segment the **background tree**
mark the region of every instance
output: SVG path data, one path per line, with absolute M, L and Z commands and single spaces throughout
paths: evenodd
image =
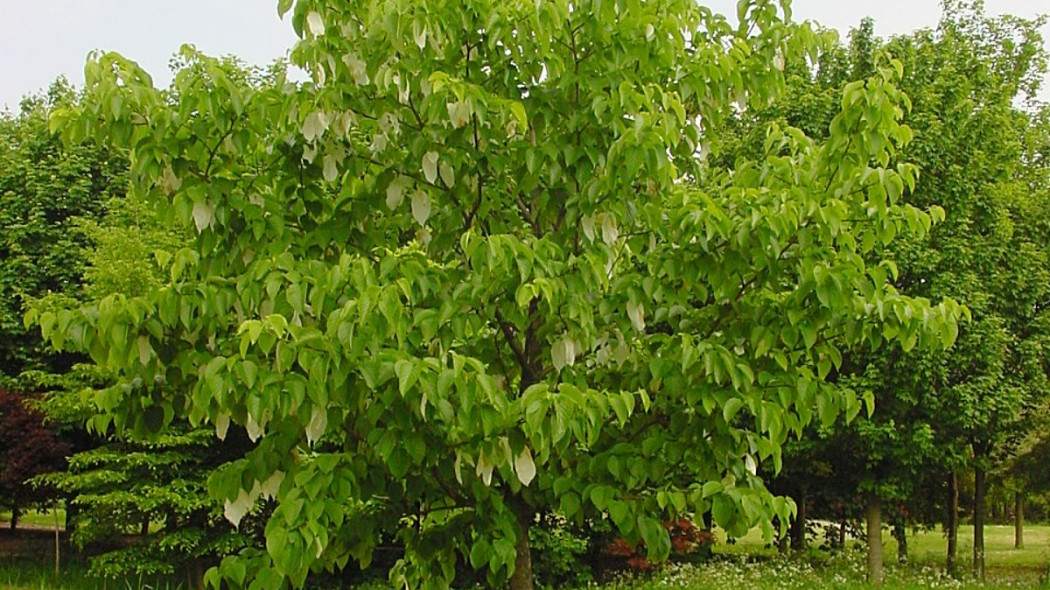
M 1034 92 L 1046 64 L 1036 21 L 985 17 L 981 3 L 947 2 L 941 27 L 884 42 L 876 38 L 869 20 L 852 33 L 849 45 L 824 55 L 815 74 L 806 69 L 789 71 L 789 90 L 786 98 L 769 109 L 743 115 L 733 150 L 755 150 L 761 143 L 762 121 L 780 119 L 819 135 L 835 113 L 838 88 L 869 75 L 881 50 L 900 58 L 906 74 L 900 85 L 912 101 L 905 118 L 917 137 L 899 155 L 901 161 L 915 162 L 922 170 L 915 191 L 904 198 L 918 207 L 943 206 L 948 219 L 925 236 L 905 236 L 872 255 L 894 259 L 901 273 L 894 283 L 905 293 L 926 297 L 953 296 L 969 306 L 975 314 L 954 350 L 916 352 L 893 346 L 848 358 L 840 381 L 858 390 L 875 393 L 877 412 L 825 438 L 820 460 L 796 470 L 822 473 L 830 457 L 845 457 L 836 486 L 845 488 L 842 495 L 864 494 L 872 501 L 905 503 L 902 514 L 928 522 L 938 506 L 949 512 L 949 569 L 953 568 L 957 526 L 958 468 L 975 468 L 975 573 L 983 573 L 981 528 L 985 472 L 1034 424 L 1028 419 L 1046 405 L 1045 311 L 1047 276 L 1045 237 L 1032 232 L 1047 225 L 1046 212 L 1031 203 L 1045 200 L 1045 167 L 1039 163 L 1038 117 L 1016 105 Z M 945 502 L 931 503 L 926 500 L 944 488 L 943 480 L 951 482 Z M 924 476 L 949 471 L 947 478 Z M 905 529 L 894 526 L 900 542 Z
M 29 485 L 29 480 L 39 474 L 64 469 L 69 447 L 44 425 L 44 414 L 32 406 L 32 398 L 0 389 L 0 505 L 11 510 L 10 526 L 13 530 L 17 525 L 22 511 L 28 508 L 46 506 L 54 496 L 52 488 Z
M 401 585 L 440 587 L 451 584 L 457 559 L 516 589 L 532 586 L 528 531 L 538 513 L 557 510 L 571 520 L 606 514 L 629 541 L 644 540 L 651 557 L 666 556 L 670 545 L 661 516 L 711 512 L 717 524 L 737 534 L 793 512 L 788 500 L 770 495 L 756 475 L 760 460 L 780 464 L 780 445 L 818 413 L 824 421 L 861 411 L 860 399 L 826 380 L 846 349 L 898 339 L 907 347 L 951 342 L 959 306 L 902 297 L 888 282 L 892 268 L 863 261 L 877 240 L 888 242 L 903 230 L 926 231 L 932 217 L 899 202 L 915 170 L 886 165 L 912 132 L 900 124 L 902 97 L 893 84 L 899 64 L 881 63 L 866 82 L 846 88 L 827 140 L 813 140 L 797 129 L 770 125 L 763 156 L 722 167 L 701 163 L 732 112 L 769 101 L 784 85 L 778 65 L 819 49 L 807 28 L 785 23 L 776 4 L 743 5 L 739 29 L 687 0 L 634 3 L 501 2 L 329 5 L 305 0 L 295 3 L 292 22 L 303 38 L 293 55 L 314 77 L 300 88 L 279 81 L 273 88 L 241 88 L 211 59 L 177 77 L 171 92 L 156 91 L 146 73 L 119 55 L 99 54 L 87 64 L 88 103 L 52 119 L 67 136 L 131 146 L 132 180 L 162 218 L 195 230 L 194 243 L 171 257 L 171 282 L 140 297 L 110 296 L 84 309 L 30 314 L 56 348 L 83 350 L 120 377 L 119 384 L 97 395 L 97 426 L 153 437 L 179 419 L 212 424 L 221 437 L 233 422 L 244 427 L 255 448 L 211 477 L 210 489 L 235 524 L 266 494 L 278 502 L 266 525 L 266 552 L 245 552 L 210 574 L 235 586 L 276 589 L 285 578 L 300 587 L 311 570 L 369 562 L 382 530 L 406 548 L 390 577 Z
M 82 356 L 58 355 L 47 351 L 37 333 L 26 329 L 22 321 L 25 305 L 33 299 L 51 293 L 60 293 L 75 297 L 79 295 L 84 263 L 85 237 L 75 229 L 78 218 L 97 219 L 103 215 L 108 201 L 123 194 L 126 181 L 122 176 L 126 163 L 92 144 L 64 145 L 48 131 L 48 116 L 56 108 L 76 102 L 75 93 L 68 83 L 59 78 L 44 95 L 32 95 L 23 100 L 19 114 L 0 113 L 0 335 L 0 374 L 16 378 L 23 370 L 34 369 L 61 373 Z

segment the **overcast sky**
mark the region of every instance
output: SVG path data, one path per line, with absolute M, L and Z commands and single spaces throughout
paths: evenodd
M 114 50 L 140 63 L 160 86 L 169 83 L 168 59 L 182 43 L 192 43 L 209 55 L 234 54 L 252 64 L 265 64 L 285 54 L 295 40 L 290 24 L 277 18 L 276 0 L 41 0 L 26 2 L 19 0 L 0 0 L 0 107 L 15 110 L 22 96 L 44 88 L 60 74 L 79 84 L 83 80 L 82 70 L 87 53 L 94 49 Z M 794 0 L 795 18 L 813 20 L 846 32 L 865 16 L 873 17 L 880 37 L 936 25 L 940 13 L 939 0 Z M 1050 9 L 1048 0 L 985 0 L 988 13 L 1007 13 L 1029 17 Z M 736 0 L 711 0 L 707 3 L 718 10 L 732 15 Z M 1040 96 L 1050 101 L 1050 82 Z M 1044 29 L 1044 36 L 1050 38 L 1050 27 Z

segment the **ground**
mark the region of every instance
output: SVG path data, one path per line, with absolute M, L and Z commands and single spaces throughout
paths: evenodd
M 859 590 L 864 588 L 864 554 L 859 544 L 835 555 L 815 548 L 800 557 L 779 557 L 773 548 L 765 546 L 756 531 L 732 544 L 727 544 L 720 538 L 712 562 L 698 566 L 670 566 L 646 579 L 624 579 L 607 585 L 601 590 Z M 896 543 L 887 532 L 884 539 L 887 564 L 887 588 L 894 590 L 917 590 L 921 588 L 984 589 L 1015 588 L 1050 588 L 1045 580 L 1050 567 L 1050 525 L 1027 526 L 1025 530 L 1026 548 L 1013 550 L 1013 527 L 986 526 L 988 584 L 983 586 L 968 581 L 949 578 L 942 573 L 946 540 L 938 530 L 912 533 L 909 539 L 911 562 L 906 566 L 896 565 Z M 53 514 L 31 515 L 26 520 L 27 528 L 10 533 L 0 513 L 0 590 L 104 590 L 110 586 L 126 590 L 181 590 L 178 586 L 150 580 L 126 581 L 118 585 L 89 579 L 77 568 L 67 568 L 57 576 L 53 573 L 54 539 L 52 531 L 40 530 L 47 522 L 53 523 Z M 972 528 L 960 529 L 960 568 L 969 572 L 969 556 L 972 545 Z

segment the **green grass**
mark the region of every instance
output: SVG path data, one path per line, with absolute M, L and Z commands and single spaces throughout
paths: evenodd
M 184 586 L 173 584 L 169 582 L 143 578 L 123 580 L 104 580 L 87 575 L 86 568 L 79 565 L 64 567 L 57 575 L 51 568 L 23 562 L 15 563 L 0 563 L 0 590 L 184 590 Z
M 37 511 L 39 510 L 28 510 L 21 515 L 19 521 L 19 525 L 27 525 L 35 527 L 52 529 L 55 525 L 55 515 L 53 510 Z M 10 521 L 11 515 L 10 511 L 0 510 L 0 527 L 7 527 Z M 60 528 L 64 528 L 65 518 L 65 510 L 61 508 L 58 511 Z M 1 587 L 0 590 L 6 590 Z
M 985 529 L 986 567 L 989 579 L 1021 577 L 1035 579 L 1050 565 L 1050 525 L 1027 525 L 1024 532 L 1025 548 L 1018 550 L 1014 548 L 1014 531 L 1012 526 L 996 525 L 987 525 Z M 909 560 L 915 564 L 942 568 L 945 564 L 947 543 L 946 537 L 939 530 L 914 532 L 909 529 Z M 724 536 L 720 536 L 715 552 L 726 555 L 774 556 L 776 551 L 764 545 L 760 532 L 755 529 L 732 545 L 724 545 Z M 958 554 L 960 568 L 968 572 L 971 562 L 973 535 L 973 526 L 964 526 L 959 529 Z M 885 559 L 887 563 L 896 561 L 898 545 L 888 531 L 884 531 L 883 538 Z M 855 545 L 858 541 L 848 540 L 847 546 Z M 819 544 L 819 540 L 811 539 L 811 544 Z

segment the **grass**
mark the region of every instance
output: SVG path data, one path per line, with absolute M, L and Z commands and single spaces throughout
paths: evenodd
M 1050 565 L 1050 525 L 1030 525 L 1025 527 L 1025 547 L 1019 550 L 1014 548 L 1014 531 L 1012 526 L 1000 525 L 985 525 L 986 569 L 989 579 L 1013 579 L 1019 577 L 1036 580 Z M 939 530 L 914 532 L 909 529 L 909 560 L 916 565 L 944 568 L 947 543 L 945 536 Z M 720 537 L 716 552 L 725 555 L 774 556 L 776 551 L 764 545 L 760 532 L 755 530 L 732 545 L 724 545 L 724 537 Z M 973 537 L 973 526 L 962 526 L 959 531 L 958 546 L 959 565 L 962 571 L 970 571 Z M 896 561 L 898 545 L 887 530 L 883 532 L 884 559 L 888 563 Z M 848 540 L 847 546 L 857 545 L 857 540 Z M 819 541 L 810 538 L 811 543 L 819 545 Z
M 837 554 L 817 557 L 812 554 L 797 557 L 781 556 L 760 560 L 749 559 L 744 555 L 725 556 L 700 566 L 683 566 L 670 568 L 646 580 L 626 580 L 607 585 L 604 590 L 734 590 L 738 589 L 761 590 L 857 590 L 872 588 L 865 582 L 864 555 L 859 551 L 848 551 Z M 1038 580 L 1001 580 L 985 585 L 946 576 L 939 568 L 918 565 L 902 566 L 890 565 L 886 569 L 885 589 L 890 590 L 948 589 L 955 590 L 974 590 L 1040 588 Z
M 55 525 L 55 515 L 53 510 L 37 511 L 39 510 L 27 510 L 20 515 L 19 522 L 20 525 L 42 528 L 53 529 Z M 10 511 L 0 510 L 0 527 L 7 527 L 10 521 L 11 515 Z M 65 518 L 65 510 L 61 508 L 58 511 L 60 528 L 64 528 Z M 7 590 L 1 587 L 0 590 Z
M 0 590 L 184 590 L 184 586 L 168 582 L 145 578 L 122 580 L 105 580 L 89 576 L 84 565 L 65 566 L 57 575 L 51 568 L 41 568 L 37 564 L 18 562 L 16 563 L 0 563 Z

